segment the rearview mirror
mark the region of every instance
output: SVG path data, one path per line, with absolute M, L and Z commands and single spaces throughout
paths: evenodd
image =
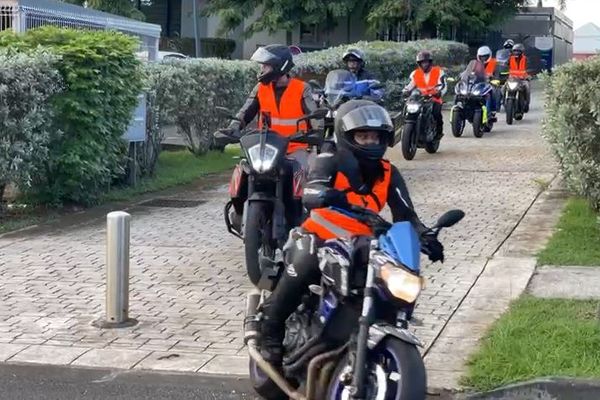
M 452 226 L 462 220 L 465 214 L 462 210 L 454 209 L 456 210 L 451 210 L 447 212 L 440 217 L 437 222 L 436 227 L 441 228 L 447 228 Z

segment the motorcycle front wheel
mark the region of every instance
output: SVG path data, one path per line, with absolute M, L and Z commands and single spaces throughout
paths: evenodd
M 462 115 L 461 111 L 457 109 L 453 109 L 452 112 L 452 121 L 451 125 L 453 136 L 457 137 L 461 137 L 463 133 L 465 125 L 465 120 L 462 116 Z
M 424 400 L 426 396 L 426 373 L 423 361 L 417 347 L 393 337 L 388 337 L 374 349 L 369 351 L 369 367 L 365 399 L 370 400 L 386 399 L 393 400 Z M 348 362 L 348 355 L 340 360 L 333 374 L 328 387 L 326 400 L 347 400 L 351 398 L 349 388 L 345 386 L 340 379 Z
M 483 131 L 482 126 L 483 122 L 482 121 L 483 119 L 482 110 L 479 109 L 474 111 L 473 115 L 473 119 L 472 123 L 473 133 L 475 137 L 480 138 L 482 137 L 484 132 Z
M 403 143 L 401 147 L 403 156 L 406 160 L 412 160 L 416 154 L 417 148 L 417 136 L 416 125 L 413 123 L 406 123 L 403 129 L 401 142 Z
M 270 204 L 261 202 L 250 202 L 248 205 L 246 223 L 244 229 L 244 239 L 246 266 L 248 276 L 251 282 L 256 286 L 261 278 L 262 272 L 259 260 L 259 251 L 266 256 L 272 257 L 274 253 L 274 249 L 270 242 L 272 225 Z
M 505 104 L 506 122 L 509 126 L 513 124 L 514 112 L 514 99 L 510 98 L 505 100 Z

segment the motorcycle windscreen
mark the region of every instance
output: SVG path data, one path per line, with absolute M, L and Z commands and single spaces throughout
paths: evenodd
M 329 72 L 326 78 L 324 92 L 325 94 L 331 102 L 335 102 L 339 98 L 343 96 L 352 96 L 356 82 L 356 78 L 350 71 L 342 69 L 337 69 Z
M 467 66 L 465 70 L 461 75 L 461 81 L 467 81 L 480 82 L 486 80 L 486 76 L 485 67 L 480 61 L 476 60 L 471 60 Z
M 385 235 L 382 235 L 379 242 L 381 250 L 400 263 L 409 269 L 418 273 L 420 270 L 420 241 L 417 233 L 410 222 L 395 222 Z
M 499 49 L 496 54 L 496 58 L 497 62 L 501 64 L 508 63 L 510 56 L 510 50 L 506 49 Z

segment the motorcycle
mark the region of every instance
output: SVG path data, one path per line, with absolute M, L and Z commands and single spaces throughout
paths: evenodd
M 402 113 L 404 124 L 402 129 L 401 142 L 401 148 L 403 156 L 406 160 L 412 160 L 416 154 L 417 148 L 424 148 L 430 154 L 436 153 L 439 148 L 441 138 L 437 138 L 436 125 L 433 115 L 432 108 L 433 104 L 431 99 L 432 95 L 422 95 L 419 89 L 413 89 L 410 93 L 404 104 Z
M 486 96 L 494 94 L 492 85 L 486 81 L 482 81 L 473 73 L 469 73 L 461 79 L 455 87 L 455 93 L 454 106 L 452 107 L 450 116 L 451 122 L 452 132 L 455 137 L 462 136 L 467 120 L 472 124 L 473 133 L 475 137 L 481 138 L 485 132 L 491 132 L 494 123 L 493 119 L 488 117 L 488 112 L 486 104 Z
M 383 96 L 382 88 L 385 86 L 377 80 L 357 80 L 355 75 L 348 70 L 340 69 L 329 71 L 327 75 L 324 89 L 322 89 L 317 81 L 313 80 L 309 82 L 313 90 L 313 96 L 319 107 L 323 107 L 329 110 L 324 121 L 325 138 L 332 141 L 334 137 L 334 119 L 339 106 L 352 99 L 369 99 L 381 104 Z
M 304 178 L 304 171 L 294 167 L 294 161 L 285 157 L 289 142 L 305 143 L 311 146 L 318 146 L 323 142 L 322 132 L 304 132 L 299 130 L 300 122 L 312 119 L 322 119 L 327 110 L 320 109 L 299 119 L 296 125 L 299 132 L 289 137 L 281 136 L 270 129 L 270 115 L 264 112 L 261 117 L 263 121 L 267 121 L 261 129 L 252 129 L 239 135 L 230 135 L 227 130 L 220 130 L 218 140 L 229 143 L 239 143 L 245 155 L 234 169 L 229 186 L 230 199 L 225 206 L 225 223 L 228 231 L 244 241 L 245 258 L 248 277 L 253 284 L 268 288 L 272 284 L 270 275 L 272 268 L 281 258 L 281 249 L 291 228 L 299 225 L 303 216 L 301 197 Z M 243 207 L 242 222 L 237 224 L 232 221 L 232 217 L 239 214 Z M 227 109 L 216 107 L 219 111 L 235 121 L 236 119 Z M 231 211 L 235 206 L 236 214 Z
M 509 75 L 509 61 L 511 53 L 509 49 L 500 49 L 496 52 L 497 68 L 499 76 L 499 82 L 498 86 L 503 87 L 508 79 Z M 504 97 L 501 91 L 497 89 L 496 94 L 497 96 L 496 101 L 498 112 L 504 104 Z
M 322 276 L 320 285 L 311 285 L 302 303 L 286 322 L 285 351 L 282 371 L 277 369 L 263 359 L 257 347 L 259 326 L 261 318 L 259 311 L 266 293 L 255 290 L 248 295 L 245 325 L 245 340 L 250 355 L 249 376 L 255 390 L 267 400 L 291 399 L 312 400 L 345 400 L 351 398 L 374 400 L 380 399 L 413 400 L 426 399 L 426 372 L 422 358 L 417 347 L 422 347 L 420 340 L 408 329 L 414 307 L 424 284 L 420 271 L 420 239 L 409 221 L 391 224 L 372 211 L 353 206 L 350 210 L 335 209 L 354 217 L 373 228 L 374 236 L 361 236 L 350 239 L 328 239 L 318 251 Z M 437 236 L 441 229 L 451 227 L 464 217 L 464 211 L 452 210 L 443 215 L 428 233 Z
M 506 121 L 508 125 L 513 125 L 513 119 L 518 121 L 523 119 L 524 114 L 527 112 L 525 89 L 525 79 L 517 78 L 519 77 L 510 76 L 507 81 L 504 87 L 505 92 L 504 99 L 504 105 L 506 116 Z

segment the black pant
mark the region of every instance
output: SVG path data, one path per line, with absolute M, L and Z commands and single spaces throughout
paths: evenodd
M 441 137 L 443 133 L 443 125 L 442 108 L 442 104 L 433 101 L 432 106 L 432 114 L 436 122 L 436 132 L 439 138 L 440 137 Z

